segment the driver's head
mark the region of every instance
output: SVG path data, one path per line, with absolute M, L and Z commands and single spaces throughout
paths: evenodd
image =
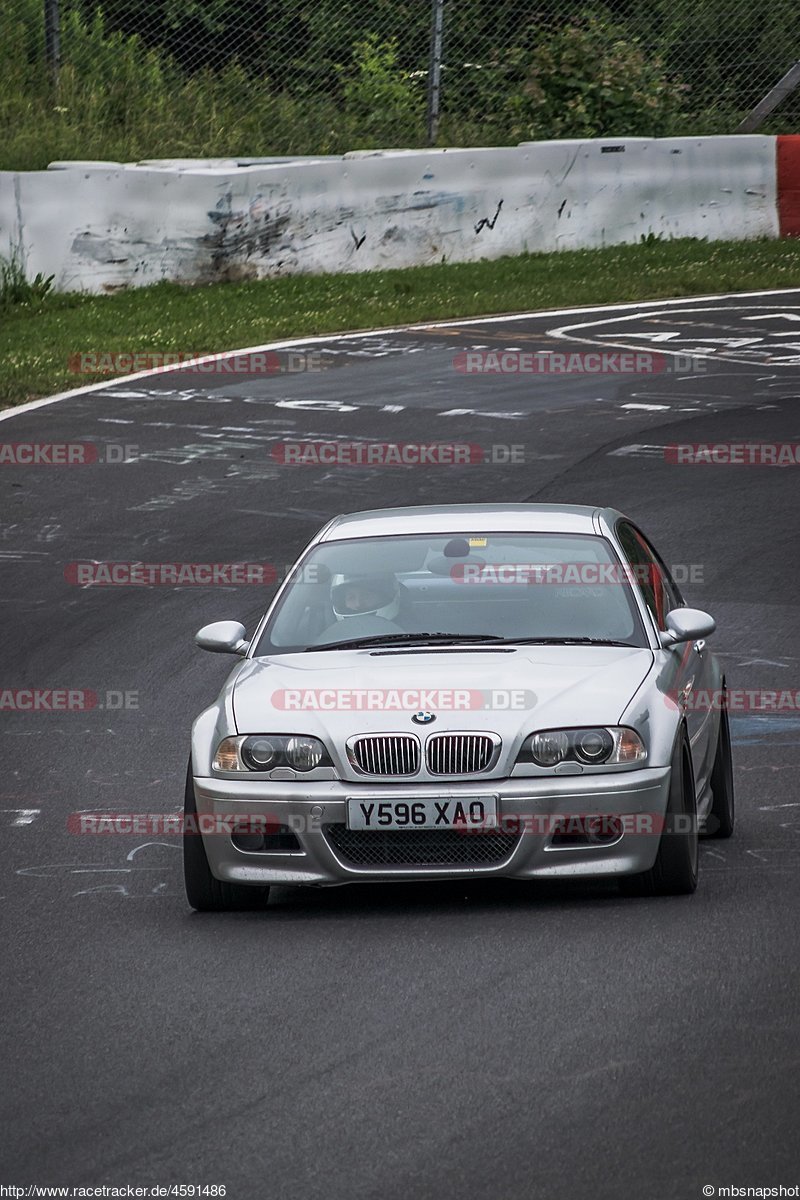
M 336 618 L 341 621 L 350 617 L 363 616 L 375 616 L 392 621 L 400 612 L 400 593 L 398 583 L 394 575 L 389 573 L 363 576 L 339 577 L 341 581 L 335 583 L 331 590 L 331 602 Z

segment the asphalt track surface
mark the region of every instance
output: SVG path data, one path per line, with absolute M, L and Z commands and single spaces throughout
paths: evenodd
M 78 441 L 139 447 L 126 465 L 2 467 L 2 686 L 91 688 L 101 699 L 91 712 L 2 712 L 3 1069 L 0 1184 L 226 1184 L 228 1197 L 402 1198 L 700 1197 L 703 1187 L 798 1185 L 798 964 L 800 712 L 735 716 L 733 726 L 739 822 L 733 841 L 703 844 L 700 890 L 691 898 L 627 900 L 611 884 L 540 887 L 487 882 L 275 891 L 266 914 L 193 915 L 184 902 L 177 839 L 70 834 L 68 814 L 88 809 L 168 813 L 181 805 L 190 722 L 220 686 L 231 662 L 193 649 L 194 630 L 213 618 L 241 618 L 251 629 L 270 588 L 76 587 L 64 575 L 73 560 L 289 563 L 320 524 L 340 511 L 436 501 L 556 501 L 615 505 L 642 524 L 670 563 L 696 569 L 686 599 L 718 617 L 714 644 L 733 687 L 798 689 L 798 467 L 683 467 L 666 462 L 663 447 L 674 442 L 800 442 L 800 293 L 448 325 L 313 344 L 328 355 L 321 370 L 241 377 L 187 372 L 124 382 L 14 416 L 0 426 L 0 441 Z M 283 467 L 270 452 L 283 438 L 522 444 L 525 463 L 427 468 Z M 453 355 L 467 349 L 595 349 L 597 342 L 701 354 L 702 370 L 602 376 L 464 375 L 453 369 Z

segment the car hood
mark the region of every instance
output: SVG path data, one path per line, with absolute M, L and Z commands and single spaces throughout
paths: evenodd
M 238 733 L 306 733 L 341 742 L 352 734 L 415 729 L 410 718 L 423 709 L 435 714 L 431 732 L 451 729 L 493 731 L 507 739 L 533 729 L 617 723 L 654 662 L 652 650 L 626 647 L 533 646 L 511 650 L 382 652 L 363 650 L 311 652 L 252 659 L 243 663 L 233 681 L 233 710 Z

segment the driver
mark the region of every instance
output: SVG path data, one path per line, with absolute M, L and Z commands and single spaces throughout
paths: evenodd
M 381 618 L 388 621 L 394 621 L 401 612 L 401 597 L 400 586 L 395 576 L 389 573 L 364 576 L 338 577 L 341 582 L 334 582 L 331 591 L 331 603 L 337 621 L 341 622 L 349 618 L 369 616 Z

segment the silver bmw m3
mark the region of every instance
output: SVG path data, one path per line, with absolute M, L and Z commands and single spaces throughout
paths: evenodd
M 735 816 L 725 677 L 705 640 L 716 628 L 712 616 L 687 606 L 669 571 L 642 531 L 616 510 L 564 505 L 515 504 L 414 507 L 355 513 L 333 519 L 302 553 L 250 639 L 236 621 L 218 621 L 196 634 L 200 648 L 240 656 L 217 699 L 194 723 L 185 798 L 184 859 L 187 900 L 198 911 L 265 906 L 271 885 L 314 885 L 492 876 L 520 879 L 614 876 L 625 892 L 648 895 L 691 893 L 698 883 L 698 836 L 730 837 Z

